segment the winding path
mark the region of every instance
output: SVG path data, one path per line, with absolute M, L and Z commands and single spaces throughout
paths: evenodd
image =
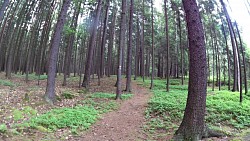
M 143 134 L 143 123 L 145 122 L 144 115 L 150 95 L 150 93 L 147 89 L 137 85 L 135 82 L 132 82 L 132 89 L 134 96 L 130 99 L 122 102 L 119 110 L 113 111 L 104 115 L 101 120 L 91 127 L 91 129 L 84 134 L 82 138 L 78 140 L 91 141 L 133 141 L 144 140 L 145 138 Z

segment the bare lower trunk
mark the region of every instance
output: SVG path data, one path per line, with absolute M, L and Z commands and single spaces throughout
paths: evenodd
M 205 47 L 204 34 L 202 24 L 196 0 L 183 0 L 183 3 L 186 15 L 186 20 L 188 29 L 189 45 L 190 62 L 189 69 L 190 71 L 189 76 L 189 80 L 188 95 L 186 107 L 184 115 L 183 120 L 179 128 L 176 132 L 173 139 L 177 141 L 182 140 L 188 140 L 197 141 L 201 139 L 204 133 L 205 125 L 205 118 L 206 96 L 207 84 L 206 51 Z

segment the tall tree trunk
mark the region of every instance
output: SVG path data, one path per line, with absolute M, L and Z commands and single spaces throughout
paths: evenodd
M 211 31 L 212 48 L 213 52 L 212 57 L 213 55 L 212 60 L 213 60 L 212 65 L 213 66 L 212 69 L 212 80 L 213 78 L 212 83 L 212 91 L 214 91 L 215 83 L 215 50 L 214 41 L 213 34 Z
M 184 69 L 184 65 L 183 67 L 184 63 L 184 57 L 183 59 L 184 53 L 184 47 L 182 45 L 182 31 L 181 27 L 180 14 L 180 10 L 178 9 L 177 13 L 178 17 L 177 18 L 178 22 L 179 34 L 179 44 L 181 52 L 181 84 L 184 85 L 184 73 L 183 75 Z
M 131 80 L 132 64 L 132 40 L 133 36 L 132 38 L 133 22 L 133 5 L 134 1 L 132 0 L 130 0 L 130 11 L 129 26 L 129 39 L 127 53 L 128 51 L 127 56 L 127 72 L 126 79 L 127 77 L 126 82 L 126 90 L 124 91 L 128 92 L 131 92 Z
M 117 81 L 116 98 L 114 99 L 118 100 L 116 99 L 121 99 L 122 85 L 121 81 L 122 77 L 122 51 L 124 47 L 125 41 L 125 33 L 126 29 L 125 25 L 126 19 L 126 0 L 122 0 L 122 6 L 121 17 L 120 30 L 119 41 L 118 56 L 118 60 L 117 77 Z
M 165 31 L 166 29 L 165 33 L 166 31 L 165 35 L 166 33 L 166 43 L 167 41 L 166 47 L 167 51 L 166 58 L 166 80 L 167 78 L 166 85 L 166 91 L 169 92 L 169 34 L 168 21 L 167 4 L 167 0 L 164 0 L 164 8 L 165 22 L 166 26 Z
M 155 69 L 154 60 L 154 17 L 153 4 L 153 0 L 151 0 L 151 13 L 152 11 L 151 16 L 151 18 L 152 22 L 151 20 L 152 32 L 151 30 L 152 38 L 151 36 L 152 40 L 152 67 L 151 78 L 151 82 L 150 89 L 153 89 L 154 85 L 153 83 L 154 77 L 154 67 Z
M 61 85 L 66 86 L 67 84 L 67 77 L 71 76 L 70 75 L 70 68 L 72 52 L 74 44 L 75 38 L 75 32 L 72 33 L 70 34 L 68 39 L 68 43 L 65 54 L 64 63 L 64 68 L 63 66 L 64 71 L 64 75 L 63 84 Z M 74 29 L 72 30 L 76 31 L 78 18 L 80 11 L 81 4 L 79 4 L 77 8 L 76 6 L 76 9 L 75 9 L 71 23 L 71 29 Z
M 58 18 L 54 33 L 54 34 L 51 41 L 51 45 L 49 57 L 48 75 L 47 82 L 46 90 L 45 95 L 45 99 L 48 103 L 53 104 L 55 101 L 55 85 L 56 69 L 56 65 L 59 48 L 60 41 L 61 37 L 62 29 L 63 31 L 64 24 L 66 20 L 67 11 L 70 5 L 71 1 L 72 0 L 65 0 L 62 6 L 59 17 Z
M 204 35 L 201 19 L 196 1 L 197 0 L 182 0 L 185 9 L 187 25 L 188 29 L 189 45 L 190 63 L 189 68 L 190 72 L 189 73 L 189 80 L 188 95 L 186 107 L 184 115 L 183 120 L 179 128 L 176 132 L 174 136 L 174 140 L 188 140 L 197 141 L 201 139 L 204 135 L 205 123 L 205 118 L 206 98 L 207 82 L 206 53 Z
M 91 67 L 93 56 L 93 52 L 95 43 L 97 28 L 100 15 L 101 11 L 102 3 L 103 0 L 99 0 L 98 3 L 96 14 L 96 17 L 94 18 L 93 25 L 91 32 L 91 35 L 89 43 L 88 53 L 86 62 L 85 67 L 85 71 L 84 78 L 82 83 L 82 87 L 88 88 L 90 79 Z
M 241 63 L 240 54 L 238 41 L 237 40 L 236 34 L 234 30 L 233 25 L 232 26 L 233 32 L 236 45 L 237 58 L 238 62 L 238 86 L 240 93 L 240 101 L 241 103 L 243 99 L 242 92 L 242 78 Z
M 208 38 L 206 32 L 205 33 L 205 37 L 206 49 L 207 53 L 206 51 L 207 57 L 207 66 L 208 72 L 207 76 L 208 82 L 208 87 L 210 84 L 210 61 L 209 63 L 210 59 L 209 56 L 210 58 L 209 52 L 209 48 L 211 44 L 210 41 L 208 44 Z
M 227 56 L 227 60 L 228 74 L 228 83 L 227 81 L 228 85 L 228 90 L 230 90 L 231 80 L 231 74 L 230 67 L 231 69 L 230 62 L 230 57 L 228 44 L 227 40 L 227 36 L 225 30 L 225 28 L 222 21 L 222 29 L 222 30 L 225 41 L 226 47 Z M 222 18 L 220 19 L 222 20 Z
M 140 35 L 140 27 L 139 22 L 139 18 L 138 16 L 136 22 L 137 24 L 137 28 L 136 26 L 137 31 L 136 36 L 137 34 L 136 43 L 135 58 L 135 73 L 134 76 L 135 74 L 134 79 L 135 81 L 137 79 L 137 75 L 139 74 L 140 67 L 139 69 L 139 64 L 140 56 L 139 58 L 140 43 L 140 37 L 139 39 Z M 138 13 L 136 14 L 138 15 Z
M 103 78 L 104 72 L 104 68 L 105 64 L 104 60 L 105 60 L 104 56 L 105 52 L 106 39 L 107 29 L 108 20 L 109 4 L 109 0 L 106 0 L 106 8 L 104 20 L 103 31 L 102 37 L 101 48 L 100 68 L 100 78 Z
M 247 81 L 246 66 L 246 62 L 244 50 L 241 37 L 238 27 L 237 22 L 236 24 L 236 29 L 239 39 L 240 43 L 241 51 L 243 62 L 243 67 L 244 75 L 244 79 L 245 93 L 246 95 L 248 93 L 248 89 L 247 85 L 248 85 Z
M 238 91 L 239 87 L 238 89 L 238 71 L 239 67 L 238 69 L 239 63 L 238 65 L 237 51 L 236 47 L 233 33 L 234 31 L 232 25 L 231 20 L 228 14 L 227 10 L 223 1 L 224 0 L 220 0 L 222 6 L 225 14 L 228 25 L 230 36 L 233 50 L 234 64 L 234 75 L 233 73 L 234 78 L 234 82 L 232 91 Z
M 141 75 L 143 79 L 143 83 L 144 82 L 145 70 L 144 55 L 145 54 L 144 51 L 145 50 L 144 43 L 144 21 L 145 23 L 144 19 L 145 21 L 144 16 L 145 16 L 144 11 L 144 0 L 143 0 L 142 5 L 142 28 L 141 33 L 142 31 L 141 36 L 141 53 L 140 68 L 141 68 L 140 71 L 140 75 Z
M 115 8 L 114 7 L 112 14 L 112 22 L 110 28 L 111 26 L 110 31 L 109 39 L 108 54 L 108 58 L 107 62 L 108 62 L 107 71 L 107 75 L 109 78 L 112 71 L 112 65 L 113 67 L 112 62 L 112 57 L 114 44 L 115 30 L 116 19 L 117 15 L 116 13 L 117 9 Z

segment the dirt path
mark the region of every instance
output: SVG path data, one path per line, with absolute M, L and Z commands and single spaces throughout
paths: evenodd
M 79 140 L 90 141 L 128 141 L 143 140 L 144 138 L 143 131 L 142 127 L 145 120 L 144 117 L 144 113 L 146 109 L 147 103 L 149 99 L 150 95 L 150 93 L 147 89 L 137 85 L 135 82 L 132 82 L 132 90 L 134 95 L 132 98 L 121 103 L 121 106 L 119 110 L 108 113 L 103 116 L 102 119 L 92 126 L 90 130 L 85 133 L 82 138 L 79 138 Z

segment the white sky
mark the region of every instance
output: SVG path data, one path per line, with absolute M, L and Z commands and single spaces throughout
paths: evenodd
M 242 29 L 243 42 L 247 43 L 248 47 L 250 47 L 250 16 L 248 13 L 248 12 L 244 4 L 244 0 L 229 0 L 230 6 L 232 9 L 232 13 L 229 9 L 230 15 L 233 19 L 234 18 L 239 25 L 240 27 L 238 28 Z
M 228 0 L 230 4 L 232 10 L 232 12 L 228 6 L 228 9 L 229 13 L 232 18 L 232 21 L 236 20 L 239 25 L 239 27 L 242 32 L 243 43 L 244 41 L 248 46 L 250 49 L 250 16 L 248 12 L 246 6 L 245 8 L 244 1 L 246 0 Z M 155 0 L 155 7 L 160 8 L 162 7 L 163 1 L 164 0 Z M 224 2 L 227 2 L 227 0 L 224 0 Z

